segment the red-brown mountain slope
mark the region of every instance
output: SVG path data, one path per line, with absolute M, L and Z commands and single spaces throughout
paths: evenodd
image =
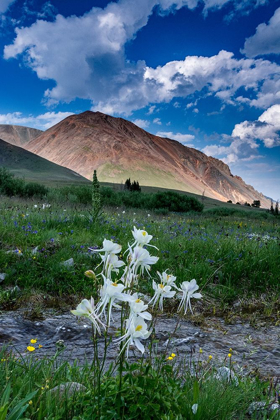
M 11 144 L 22 147 L 25 147 L 26 144 L 40 135 L 43 131 L 32 128 L 21 126 L 4 124 L 0 124 L 0 138 L 5 141 Z
M 70 116 L 41 134 L 41 135 L 25 145 L 26 149 L 53 162 L 71 169 L 91 180 L 94 168 L 98 170 L 98 177 L 100 181 L 115 182 L 123 182 L 129 177 L 139 181 L 140 185 L 163 187 L 201 194 L 223 201 L 243 202 L 247 201 L 260 200 L 263 207 L 269 207 L 270 203 L 263 195 L 250 186 L 245 184 L 241 178 L 231 174 L 229 167 L 220 160 L 210 157 L 195 149 L 187 147 L 176 141 L 155 136 L 138 127 L 134 124 L 121 118 L 115 118 L 99 112 L 92 112 L 88 111 L 81 114 Z

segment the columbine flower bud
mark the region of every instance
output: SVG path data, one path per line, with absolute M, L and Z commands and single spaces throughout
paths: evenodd
M 84 276 L 88 276 L 87 277 L 95 280 L 96 278 L 96 277 L 95 273 L 91 270 L 87 270 L 84 274 L 86 275 Z

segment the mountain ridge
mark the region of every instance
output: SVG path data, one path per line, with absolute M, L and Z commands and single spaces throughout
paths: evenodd
M 16 125 L 2 124 L 0 124 L 0 138 L 5 141 L 11 144 L 13 144 L 17 146 L 23 146 L 28 143 L 35 138 L 44 132 L 40 130 L 28 127 Z
M 196 149 L 188 147 L 175 140 L 159 137 L 147 132 L 133 123 L 122 118 L 116 118 L 100 112 L 86 111 L 80 114 L 71 115 L 25 144 L 24 148 L 55 163 L 71 169 L 90 180 L 94 169 L 98 169 L 98 177 L 101 182 L 123 183 L 129 177 L 135 179 L 142 185 L 174 189 L 207 196 L 221 201 L 246 202 L 251 203 L 255 200 L 260 200 L 263 207 L 269 208 L 270 203 L 263 194 L 256 191 L 252 186 L 248 185 L 239 177 L 232 174 L 228 166 L 223 162 L 213 157 L 209 157 Z

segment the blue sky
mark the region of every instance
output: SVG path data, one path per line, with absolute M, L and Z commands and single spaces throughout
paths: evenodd
M 275 199 L 280 197 L 280 0 L 120 0 L 111 2 L 104 0 L 0 0 L 0 39 L 1 47 L 0 76 L 1 80 L 0 123 L 15 124 L 46 129 L 72 113 L 78 113 L 91 109 L 126 118 L 152 133 L 175 139 L 188 146 L 198 149 L 227 163 L 234 175 L 238 175 L 258 190 Z

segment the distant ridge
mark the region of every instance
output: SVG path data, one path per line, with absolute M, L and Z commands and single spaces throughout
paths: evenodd
M 0 167 L 4 167 L 10 170 L 15 176 L 23 177 L 28 181 L 34 181 L 46 183 L 53 181 L 71 183 L 83 182 L 88 183 L 88 181 L 80 175 L 69 169 L 58 165 L 32 153 L 22 148 L 6 142 L 0 139 Z
M 0 124 L 0 138 L 5 141 L 11 144 L 13 144 L 17 146 L 23 146 L 43 133 L 43 131 L 41 130 L 36 129 L 23 126 L 12 125 L 4 124 Z

